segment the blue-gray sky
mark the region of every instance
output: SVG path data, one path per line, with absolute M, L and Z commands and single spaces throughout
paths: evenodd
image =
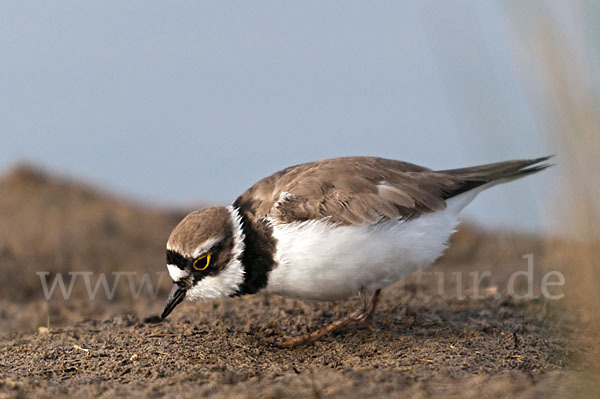
M 245 2 L 147 1 L 17 1 L 0 3 L 0 170 L 25 159 L 53 171 L 77 177 L 147 203 L 188 204 L 206 201 L 227 203 L 258 179 L 291 164 L 344 155 L 372 155 L 405 160 L 435 168 L 450 168 L 515 158 L 538 156 L 556 152 L 547 141 L 526 99 L 510 43 L 511 28 L 501 3 L 473 1 L 284 2 L 276 1 Z M 554 171 L 482 193 L 465 215 L 487 226 L 512 225 L 528 230 L 544 227 Z

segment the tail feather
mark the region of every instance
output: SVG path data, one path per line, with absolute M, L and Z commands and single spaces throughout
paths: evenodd
M 438 171 L 438 173 L 443 173 L 459 180 L 461 183 L 458 188 L 446 193 L 444 199 L 450 198 L 484 185 L 488 188 L 494 185 L 518 179 L 545 169 L 554 165 L 545 162 L 554 156 L 552 155 L 533 159 L 514 160 L 471 167 L 456 169 Z

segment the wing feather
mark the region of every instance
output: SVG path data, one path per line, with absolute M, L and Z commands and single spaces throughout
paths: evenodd
M 526 160 L 521 160 L 443 171 L 435 171 L 410 163 L 374 157 L 346 157 L 314 162 L 290 167 L 261 180 L 241 195 L 234 203 L 245 214 L 255 220 L 267 218 L 278 224 L 326 218 L 333 223 L 352 225 L 375 223 L 384 220 L 410 219 L 429 212 L 444 209 L 448 198 L 492 181 L 518 178 L 541 170 L 549 165 L 541 163 L 549 157 Z

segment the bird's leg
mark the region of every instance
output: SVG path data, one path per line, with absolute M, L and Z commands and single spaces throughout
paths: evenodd
M 382 290 L 378 289 L 373 293 L 370 299 L 363 294 L 363 312 L 360 317 L 360 320 L 356 320 L 356 327 L 359 329 L 365 329 L 363 328 L 373 329 L 375 328 L 374 313 L 379 301 L 380 291 Z
M 361 295 L 363 298 L 363 304 L 362 308 L 355 311 L 343 318 L 335 321 L 323 328 L 307 334 L 295 337 L 290 337 L 283 340 L 275 342 L 275 345 L 281 348 L 289 348 L 313 342 L 321 338 L 326 335 L 331 333 L 352 323 L 357 323 L 360 327 L 364 322 L 368 326 L 372 325 L 373 318 L 373 314 L 379 300 L 380 289 L 377 289 L 370 299 L 361 290 Z

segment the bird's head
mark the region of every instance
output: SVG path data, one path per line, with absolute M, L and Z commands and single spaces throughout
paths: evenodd
M 185 217 L 173 230 L 168 240 L 166 257 L 168 270 L 174 285 L 165 307 L 160 318 L 166 318 L 176 305 L 184 299 L 193 300 L 207 300 L 231 296 L 236 293 L 244 280 L 244 270 L 241 259 L 244 249 L 244 236 L 242 231 L 241 220 L 237 210 L 232 207 L 211 207 L 206 209 L 192 212 Z

